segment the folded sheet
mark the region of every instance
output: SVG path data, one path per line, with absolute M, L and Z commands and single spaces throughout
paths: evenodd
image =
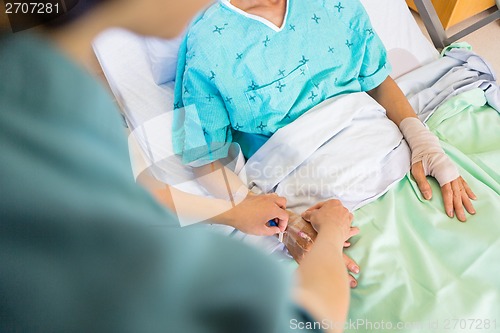
M 341 200 L 346 207 L 353 210 L 379 197 L 393 184 L 405 176 L 410 167 L 410 151 L 397 126 L 386 117 L 385 110 L 374 100 L 365 93 L 354 93 L 333 98 L 312 109 L 291 124 L 277 131 L 261 149 L 248 160 L 244 170 L 250 187 L 257 187 L 264 192 L 274 191 L 288 199 L 287 207 L 300 213 L 318 201 L 334 198 Z

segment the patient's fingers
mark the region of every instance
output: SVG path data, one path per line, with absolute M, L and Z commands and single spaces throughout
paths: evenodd
M 359 267 L 356 262 L 344 253 L 343 256 L 345 264 L 348 270 L 353 273 L 358 274 L 360 270 Z
M 459 221 L 464 222 L 466 221 L 466 218 L 462 202 L 462 191 L 464 191 L 461 187 L 460 181 L 457 177 L 457 179 L 451 182 L 451 185 L 453 193 L 453 204 L 456 215 Z
M 350 274 L 348 274 L 349 282 L 350 287 L 352 288 L 356 288 L 358 284 L 356 279 Z
M 451 219 L 454 215 L 453 210 L 453 193 L 452 188 L 450 183 L 447 183 L 441 187 L 441 188 L 446 215 L 447 214 Z
M 426 200 L 430 200 L 432 197 L 432 190 L 429 183 L 428 183 L 424 170 L 422 162 L 418 162 L 414 164 L 413 164 L 411 168 L 411 172 L 419 188 L 419 189 L 423 196 Z
M 472 215 L 476 213 L 476 212 L 470 199 L 465 189 L 463 189 L 461 194 L 462 196 L 462 201 L 463 205 L 467 211 L 468 213 L 472 214 Z
M 460 179 L 467 195 L 468 197 L 469 198 L 475 200 L 477 199 L 477 197 L 473 191 L 470 188 L 467 182 L 461 177 L 460 178 Z

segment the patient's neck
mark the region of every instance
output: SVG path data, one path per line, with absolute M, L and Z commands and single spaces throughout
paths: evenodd
M 231 4 L 240 9 L 250 14 L 256 15 L 261 17 L 269 21 L 280 28 L 283 24 L 286 12 L 287 0 L 231 0 Z

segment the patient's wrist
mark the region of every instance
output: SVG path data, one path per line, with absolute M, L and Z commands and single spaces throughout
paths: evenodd
M 459 177 L 459 173 L 457 168 L 453 162 L 447 156 L 441 146 L 438 138 L 431 132 L 424 125 L 418 118 L 408 117 L 403 120 L 399 127 L 412 152 L 412 157 L 411 159 L 412 165 L 418 162 L 422 162 L 425 174 L 435 177 L 441 186 Z

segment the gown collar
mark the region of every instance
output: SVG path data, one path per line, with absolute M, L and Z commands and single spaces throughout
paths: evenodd
M 248 13 L 244 11 L 230 3 L 230 0 L 220 0 L 221 3 L 228 8 L 244 16 L 262 23 L 264 24 L 273 30 L 277 32 L 281 32 L 286 25 L 289 11 L 289 0 L 287 0 L 286 5 L 286 9 L 284 19 L 282 25 L 279 27 L 275 25 L 275 24 L 264 18 L 260 16 Z

